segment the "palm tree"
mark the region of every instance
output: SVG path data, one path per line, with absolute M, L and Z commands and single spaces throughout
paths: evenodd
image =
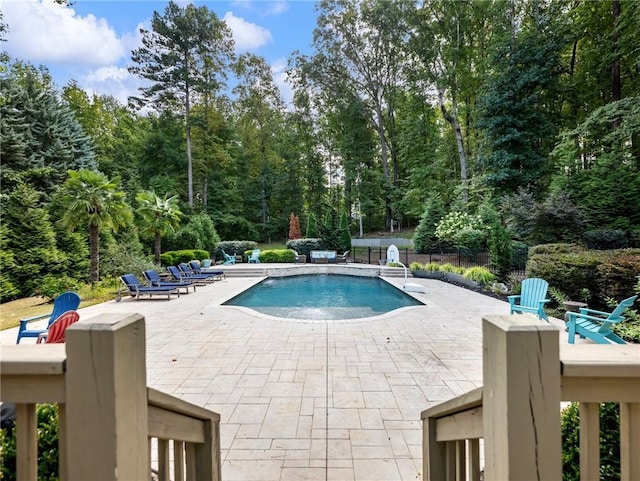
M 138 213 L 142 221 L 140 227 L 142 232 L 150 234 L 154 236 L 154 258 L 156 263 L 160 264 L 161 244 L 161 237 L 169 231 L 174 232 L 179 225 L 182 213 L 178 208 L 178 196 L 170 196 L 166 195 L 162 198 L 152 191 L 144 191 L 136 196 L 139 206 L 136 212 Z
M 101 229 L 111 229 L 115 231 L 131 222 L 132 218 L 131 208 L 125 201 L 126 194 L 118 190 L 120 181 L 118 177 L 110 180 L 100 172 L 84 169 L 78 171 L 68 171 L 69 176 L 63 186 L 62 200 L 65 210 L 62 219 L 63 226 L 73 231 L 82 226 L 88 227 L 90 248 L 90 278 L 91 282 L 99 281 L 99 237 Z

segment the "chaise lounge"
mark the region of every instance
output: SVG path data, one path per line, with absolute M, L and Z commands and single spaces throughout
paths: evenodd
M 135 299 L 140 300 L 142 295 L 147 294 L 151 297 L 154 295 L 167 295 L 167 300 L 171 300 L 171 294 L 177 294 L 178 298 L 180 295 L 179 289 L 175 287 L 155 286 L 146 286 L 133 274 L 126 274 L 120 277 L 120 278 L 131 296 L 137 298 Z

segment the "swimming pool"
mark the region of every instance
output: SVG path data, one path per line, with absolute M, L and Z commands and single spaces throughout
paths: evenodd
M 223 304 L 247 307 L 271 316 L 300 319 L 321 320 L 355 319 L 377 316 L 402 307 L 424 305 L 419 301 L 379 278 L 329 274 L 317 274 L 313 275 L 297 275 L 286 277 L 269 278 Z

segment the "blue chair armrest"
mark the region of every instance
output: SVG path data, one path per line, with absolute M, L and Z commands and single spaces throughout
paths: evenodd
M 611 313 L 588 308 L 580 308 L 580 313 L 591 315 L 596 314 L 604 316 L 609 316 Z
M 617 318 L 609 319 L 603 319 L 602 317 L 594 316 L 586 314 L 573 312 L 569 312 L 569 322 L 576 322 L 580 320 L 588 320 L 595 323 L 601 324 L 607 322 L 612 324 L 616 324 L 625 320 L 625 318 L 621 316 Z
M 515 302 L 521 298 L 521 295 L 511 295 L 507 297 L 508 300 L 511 305 L 515 305 Z
M 19 321 L 21 325 L 25 325 L 29 322 L 36 320 L 45 318 L 50 316 L 52 314 L 50 313 L 46 314 L 44 314 L 30 317 L 21 319 Z

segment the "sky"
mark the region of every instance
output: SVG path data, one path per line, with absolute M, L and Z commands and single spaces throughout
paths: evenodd
M 0 10 L 8 30 L 2 47 L 12 58 L 47 67 L 59 89 L 73 79 L 90 94 L 110 95 L 126 105 L 128 96 L 135 95 L 142 81 L 128 73 L 127 66 L 131 64 L 131 51 L 141 46 L 140 28 L 150 29 L 150 22 L 154 12 L 163 13 L 169 1 L 141 0 L 75 0 L 70 7 L 61 6 L 50 0 L 0 0 Z M 181 7 L 193 2 L 198 7 L 204 5 L 225 21 L 232 31 L 237 55 L 248 52 L 264 57 L 272 70 L 275 82 L 280 88 L 285 101 L 291 101 L 291 88 L 286 82 L 285 71 L 289 57 L 296 50 L 310 54 L 313 31 L 316 25 L 315 1 L 309 0 L 279 1 L 253 0 L 219 1 L 215 0 L 176 0 Z

